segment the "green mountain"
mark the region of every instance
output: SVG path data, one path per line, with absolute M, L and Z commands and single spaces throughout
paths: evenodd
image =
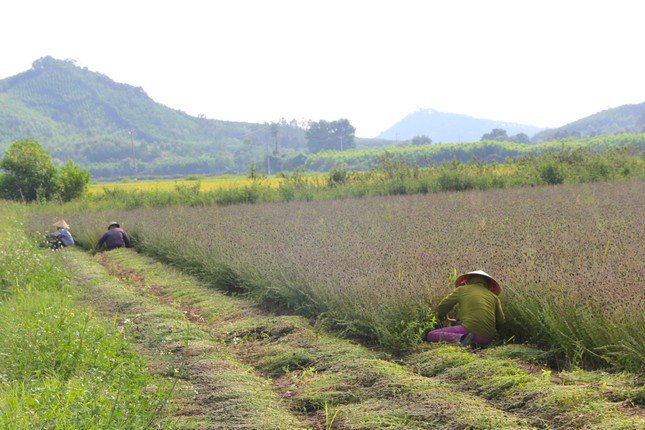
M 31 70 L 0 81 L 0 151 L 4 150 L 12 141 L 30 136 L 40 141 L 58 163 L 70 159 L 89 167 L 94 176 L 103 177 L 130 176 L 135 173 L 150 176 L 196 173 L 233 173 L 246 172 L 253 161 L 263 159 L 268 142 L 273 149 L 275 140 L 268 124 L 259 124 L 221 121 L 191 116 L 155 102 L 141 88 L 115 82 L 106 76 L 77 66 L 71 61 L 60 61 L 48 56 L 34 62 Z M 293 122 L 282 121 L 279 126 L 279 145 L 283 152 L 297 152 L 305 146 L 304 130 Z
M 545 130 L 537 134 L 532 138 L 536 142 L 549 141 L 555 139 L 567 137 L 590 137 L 628 133 L 645 133 L 645 102 L 640 104 L 624 105 L 616 108 L 608 109 L 570 123 L 558 128 Z
M 29 137 L 37 139 L 51 154 L 58 165 L 70 159 L 88 168 L 95 178 L 178 176 L 192 174 L 246 173 L 253 164 L 260 171 L 267 169 L 267 158 L 272 172 L 307 166 L 305 126 L 295 121 L 282 120 L 277 125 L 222 121 L 191 116 L 181 111 L 169 108 L 152 100 L 142 88 L 115 82 L 107 76 L 76 66 L 74 62 L 45 57 L 34 62 L 30 70 L 0 81 L 0 156 L 12 141 Z M 531 134 L 539 130 L 534 127 L 479 119 L 429 110 L 422 110 L 410 115 L 382 134 L 379 139 L 356 139 L 357 150 L 391 147 L 410 144 L 409 139 L 418 135 L 427 135 L 435 142 L 477 141 L 494 128 L 504 128 L 509 135 L 520 133 Z M 584 137 L 625 132 L 645 132 L 645 103 L 603 111 L 560 128 L 539 132 L 533 140 L 542 141 L 569 136 Z

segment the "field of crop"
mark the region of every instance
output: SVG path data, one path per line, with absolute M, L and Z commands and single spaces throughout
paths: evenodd
M 168 180 L 153 180 L 129 181 L 92 183 L 89 188 L 89 192 L 95 195 L 99 195 L 104 194 L 106 190 L 135 191 L 175 191 L 179 189 L 198 189 L 202 191 L 227 190 L 251 186 L 259 181 L 241 176 L 226 175 L 228 176 L 202 177 L 188 177 L 184 179 Z M 275 188 L 279 186 L 282 181 L 280 177 L 268 177 L 263 179 L 259 182 L 265 186 Z
M 223 288 L 246 291 L 264 303 L 274 303 L 329 323 L 353 335 L 365 338 L 396 352 L 420 343 L 420 333 L 434 324 L 432 307 L 450 290 L 449 281 L 453 273 L 482 268 L 500 280 L 504 288 L 503 299 L 510 322 L 502 335 L 504 339 L 526 340 L 550 349 L 570 362 L 642 370 L 644 353 L 643 274 L 645 228 L 640 220 L 643 213 L 643 180 L 619 183 L 576 185 L 317 202 L 299 202 L 223 207 L 145 209 L 74 214 L 68 217 L 77 238 L 86 245 L 94 243 L 109 219 L 117 219 L 136 238 L 138 248 L 172 262 Z M 41 225 L 50 222 L 51 216 L 40 216 Z
M 417 163 L 393 154 L 379 159 L 379 167 L 367 172 L 355 172 L 339 167 L 324 175 L 298 172 L 286 173 L 271 177 L 257 176 L 253 179 L 231 176 L 198 179 L 190 176 L 184 180 L 152 181 L 137 181 L 91 185 L 90 192 L 83 198 L 62 205 L 58 202 L 38 203 L 34 209 L 44 212 L 68 213 L 88 209 L 158 207 L 177 205 L 192 206 L 227 205 L 242 203 L 330 200 L 352 197 L 420 194 L 448 191 L 502 189 L 542 185 L 567 184 L 645 179 L 645 159 L 637 146 L 609 147 L 603 152 L 583 147 L 576 149 L 563 148 L 557 152 L 488 164 L 474 160 L 467 162 L 452 161 L 436 166 L 421 168 Z

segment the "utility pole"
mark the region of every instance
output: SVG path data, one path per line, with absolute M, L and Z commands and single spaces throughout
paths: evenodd
M 135 133 L 135 132 L 134 128 L 128 131 L 131 139 L 131 147 L 132 151 L 133 163 L 134 178 L 136 181 L 137 177 L 137 168 L 135 151 L 133 137 Z
M 270 127 L 271 131 L 271 134 L 274 140 L 275 147 L 274 152 L 274 154 L 278 155 L 279 153 L 279 124 L 276 122 L 272 122 Z
M 270 166 L 270 158 L 269 145 L 269 141 L 267 138 L 266 143 L 266 150 L 267 168 L 267 175 L 268 177 L 271 173 Z

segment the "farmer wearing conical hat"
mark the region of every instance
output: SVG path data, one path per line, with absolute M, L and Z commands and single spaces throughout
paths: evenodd
M 74 242 L 73 238 L 69 230 L 69 225 L 62 219 L 52 225 L 57 228 L 57 230 L 49 234 L 49 237 L 57 240 L 52 246 L 54 248 L 73 246 Z
M 443 341 L 451 343 L 460 343 L 464 345 L 474 344 L 480 346 L 487 346 L 495 336 L 499 327 L 506 322 L 499 296 L 501 289 L 498 282 L 485 272 L 479 270 L 461 275 L 455 281 L 455 290 L 440 302 L 437 309 L 437 319 L 441 322 L 455 305 L 459 304 L 458 319 L 460 325 L 444 327 L 427 333 L 425 341 L 436 342 Z
M 108 229 L 102 236 L 99 240 L 97 244 L 97 248 L 101 248 L 105 244 L 107 250 L 124 247 L 132 247 L 128 236 L 124 230 L 120 226 L 119 222 L 110 222 L 108 225 Z

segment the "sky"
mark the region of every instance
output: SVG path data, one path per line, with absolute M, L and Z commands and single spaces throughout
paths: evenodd
M 142 87 L 157 102 L 193 115 L 232 121 L 267 122 L 282 118 L 311 120 L 348 118 L 355 127 L 357 137 L 374 137 L 417 109 L 433 109 L 489 119 L 554 128 L 608 108 L 645 101 L 645 1 L 640 0 L 444 1 L 275 0 L 253 1 L 181 0 L 41 1 L 23 0 L 3 3 L 3 17 L 0 21 L 0 79 L 28 70 L 35 59 L 48 55 L 58 59 L 75 59 L 79 65 L 106 75 L 116 81 Z

